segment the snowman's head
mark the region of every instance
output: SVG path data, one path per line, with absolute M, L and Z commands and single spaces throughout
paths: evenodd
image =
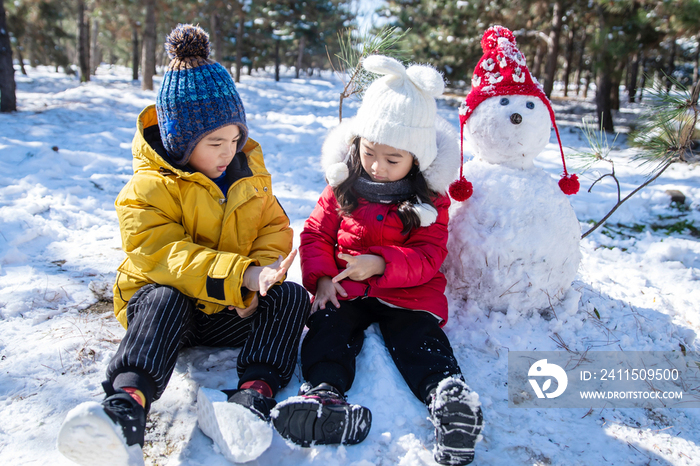
M 559 184 L 564 194 L 575 194 L 580 187 L 576 176 L 567 172 L 564 154 L 552 107 L 542 88 L 527 68 L 525 57 L 518 49 L 514 35 L 508 28 L 497 25 L 489 28 L 484 34 L 481 43 L 484 54 L 474 70 L 471 82 L 472 88 L 459 110 L 460 125 L 475 157 L 484 161 L 517 169 L 527 169 L 532 167 L 535 158 L 548 143 L 551 126 L 554 127 L 561 155 L 564 172 Z M 467 182 L 460 173 L 459 183 L 463 184 Z
M 498 164 L 512 168 L 521 169 L 532 168 L 535 157 L 544 149 L 550 138 L 551 122 L 549 110 L 540 98 L 529 95 L 499 95 L 485 100 L 476 107 L 464 126 L 464 134 L 474 156 L 489 163 Z

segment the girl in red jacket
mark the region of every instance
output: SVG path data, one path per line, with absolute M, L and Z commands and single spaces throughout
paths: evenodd
M 445 277 L 439 270 L 446 255 L 449 198 L 444 194 L 459 168 L 458 138 L 445 121 L 436 119 L 435 97 L 443 93 L 444 85 L 441 75 L 431 67 L 414 65 L 406 69 L 396 60 L 381 56 L 366 57 L 363 64 L 368 71 L 382 75 L 368 88 L 356 118 L 346 120 L 329 134 L 323 148 L 322 164 L 330 185 L 324 190 L 301 235 L 300 253 L 304 286 L 315 296 L 301 355 L 302 369 L 306 382 L 298 395 L 278 404 L 271 416 L 280 435 L 304 447 L 314 444 L 357 444 L 370 433 L 371 415 L 368 408 L 347 403 L 345 393 L 353 384 L 356 358 L 362 347 L 365 329 L 376 321 L 395 363 L 414 394 L 428 406 L 436 432 L 435 459 L 442 464 L 470 464 L 483 423 L 478 397 L 465 383 L 447 337 L 441 329 L 448 319 Z

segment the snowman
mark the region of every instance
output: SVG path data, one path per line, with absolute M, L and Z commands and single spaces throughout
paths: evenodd
M 450 192 L 457 202 L 451 207 L 449 228 L 448 255 L 443 267 L 452 295 L 474 301 L 484 312 L 493 310 L 526 314 L 552 308 L 565 297 L 576 275 L 581 258 L 579 246 L 581 232 L 579 223 L 566 195 L 577 193 L 579 185 L 576 175 L 567 175 L 563 152 L 551 105 L 538 83 L 530 74 L 523 55 L 517 48 L 512 31 L 500 26 L 494 26 L 486 31 L 481 42 L 484 53 L 474 72 L 471 91 L 460 109 L 461 136 L 470 146 L 473 159 L 463 165 L 459 180 L 450 187 Z M 564 174 L 559 183 L 532 162 L 549 141 L 552 125 L 555 129 L 564 165 Z

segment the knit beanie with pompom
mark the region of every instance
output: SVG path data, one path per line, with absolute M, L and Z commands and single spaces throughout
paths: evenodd
M 166 39 L 165 48 L 171 61 L 166 70 L 156 101 L 156 108 L 161 138 L 169 157 L 178 165 L 187 165 L 194 148 L 206 135 L 226 125 L 235 124 L 240 128 L 241 136 L 237 148 L 240 152 L 247 141 L 248 133 L 244 108 L 231 76 L 223 66 L 209 59 L 210 47 L 208 34 L 200 27 L 187 24 L 179 24 Z

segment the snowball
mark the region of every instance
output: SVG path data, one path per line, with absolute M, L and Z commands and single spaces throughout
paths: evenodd
M 204 388 L 198 390 L 197 402 L 198 422 L 201 430 L 215 442 L 224 456 L 230 461 L 235 463 L 252 461 L 260 456 L 270 445 L 272 441 L 272 427 L 247 408 L 238 404 L 227 402 L 227 396 L 221 391 Z

